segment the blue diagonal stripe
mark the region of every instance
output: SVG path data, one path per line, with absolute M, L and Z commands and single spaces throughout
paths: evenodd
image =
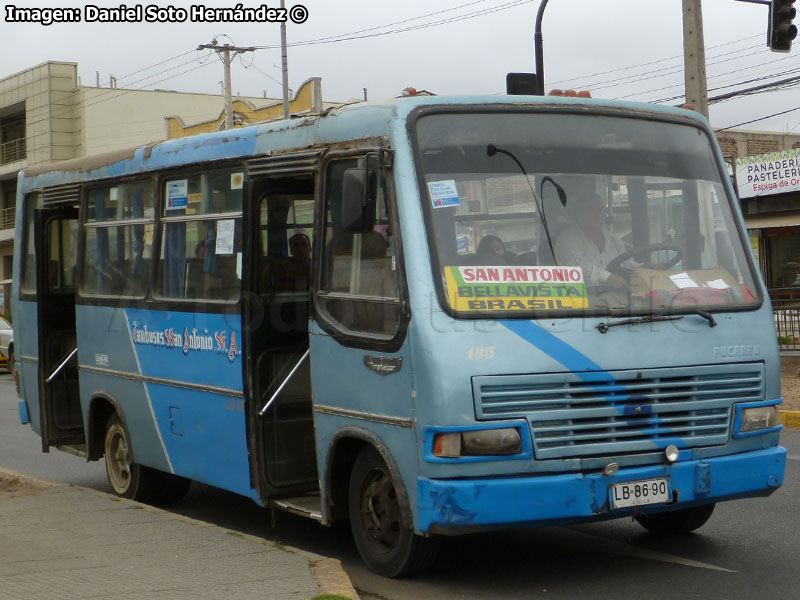
M 560 363 L 583 380 L 589 382 L 607 382 L 614 381 L 613 377 L 605 370 L 582 353 L 556 336 L 548 332 L 533 322 L 525 320 L 500 320 L 501 324 L 520 337 Z

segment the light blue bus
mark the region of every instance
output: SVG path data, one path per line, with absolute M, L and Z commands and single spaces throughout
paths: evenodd
M 177 500 L 195 479 L 328 524 L 349 518 L 357 547 L 369 568 L 388 577 L 412 572 L 432 563 L 440 536 L 510 527 L 579 523 L 632 515 L 651 532 L 680 533 L 701 527 L 719 501 L 769 495 L 782 485 L 787 452 L 779 444 L 780 363 L 771 309 L 751 253 L 726 166 L 707 122 L 690 111 L 588 98 L 496 97 L 414 97 L 342 107 L 313 115 L 188 138 L 26 170 L 19 178 L 13 301 L 21 419 L 40 435 L 44 452 L 53 446 L 106 464 L 111 486 L 120 496 L 152 502 Z

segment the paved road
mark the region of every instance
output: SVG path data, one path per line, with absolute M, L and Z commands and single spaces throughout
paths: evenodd
M 654 539 L 629 520 L 581 526 L 525 530 L 460 537 L 448 541 L 445 555 L 432 573 L 403 581 L 385 580 L 366 571 L 361 565 L 346 527 L 325 528 L 301 518 L 278 513 L 275 529 L 269 526 L 267 513 L 245 498 L 198 484 L 174 511 L 233 529 L 262 536 L 309 551 L 339 558 L 364 600 L 450 600 L 468 598 L 494 599 L 543 598 L 593 598 L 713 599 L 800 596 L 795 584 L 800 541 L 793 528 L 800 518 L 800 431 L 785 431 L 782 439 L 790 454 L 786 485 L 770 498 L 722 504 L 698 534 L 667 540 Z M 19 425 L 14 391 L 9 376 L 0 375 L 0 466 L 107 491 L 103 463 L 86 463 L 75 457 L 56 452 L 42 454 L 39 438 L 27 428 Z

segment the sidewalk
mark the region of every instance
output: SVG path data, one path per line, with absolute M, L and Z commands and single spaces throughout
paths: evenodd
M 780 422 L 788 429 L 800 429 L 800 411 L 780 411 Z
M 272 600 L 307 600 L 321 594 L 335 594 L 354 599 L 359 599 L 339 561 L 283 546 L 149 506 L 85 488 L 35 479 L 20 473 L 0 468 L 0 596 L 4 600 L 72 599 L 135 600 L 267 599 Z

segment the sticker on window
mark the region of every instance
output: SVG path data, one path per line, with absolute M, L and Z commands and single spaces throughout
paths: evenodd
M 466 312 L 499 311 L 517 311 L 579 309 L 588 307 L 587 292 L 581 267 L 563 266 L 447 266 L 445 270 L 447 293 L 450 305 L 454 310 Z
M 188 179 L 181 180 L 171 181 L 167 182 L 167 195 L 166 210 L 186 209 L 188 202 Z
M 235 220 L 232 219 L 228 220 L 217 220 L 215 254 L 220 255 L 229 255 L 234 253 L 234 242 Z
M 236 173 L 232 173 L 230 180 L 230 189 L 233 190 L 243 189 L 244 175 L 243 171 Z
M 457 192 L 456 185 L 454 180 L 443 180 L 445 181 L 429 182 L 428 187 L 432 203 L 434 208 L 438 208 L 450 206 L 456 206 L 460 205 L 460 200 Z

